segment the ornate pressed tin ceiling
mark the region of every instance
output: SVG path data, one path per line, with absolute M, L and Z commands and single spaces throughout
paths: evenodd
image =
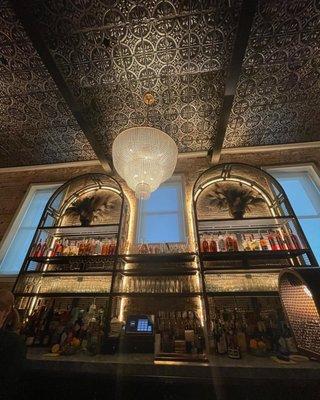
M 208 150 L 214 145 L 224 96 L 226 72 L 230 65 L 231 56 L 240 14 L 241 0 L 148 0 L 142 1 L 120 0 L 21 0 L 21 4 L 32 12 L 32 19 L 74 96 L 82 116 L 86 120 L 97 143 L 110 155 L 112 141 L 121 131 L 133 126 L 148 124 L 163 130 L 172 136 L 181 152 Z M 320 28 L 320 4 L 318 0 L 259 0 L 259 6 L 254 21 L 223 147 L 234 147 L 320 140 Z M 84 135 L 9 4 L 9 0 L 3 0 L 0 7 L 0 166 L 47 163 L 93 159 L 95 155 Z M 150 92 L 156 97 L 156 104 L 148 107 L 142 102 L 145 92 Z
M 90 114 L 95 133 L 103 142 L 108 152 L 114 138 L 123 130 L 132 126 L 148 124 L 163 130 L 174 138 L 181 152 L 209 149 L 214 140 L 216 125 L 223 97 L 225 69 L 229 65 L 240 2 L 236 0 L 231 1 L 232 7 L 228 7 L 228 1 L 176 1 L 148 0 L 141 2 L 123 0 L 117 1 L 79 0 L 60 1 L 34 1 L 37 11 L 37 17 L 47 43 L 68 84 L 83 106 L 96 111 Z M 143 95 L 147 92 L 154 93 L 156 105 L 148 107 L 143 103 Z
M 0 166 L 35 164 L 48 163 L 96 158 L 85 137 L 67 107 L 49 74 L 46 70 L 8 2 L 2 0 L 0 8 Z
M 320 140 L 320 2 L 315 0 L 296 0 L 284 1 L 266 0 L 259 2 L 258 12 L 256 13 L 236 94 L 224 144 L 225 147 L 234 147 L 263 145 Z

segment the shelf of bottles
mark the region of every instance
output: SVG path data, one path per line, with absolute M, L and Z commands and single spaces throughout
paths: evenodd
M 278 272 L 287 267 L 301 268 L 314 264 L 315 259 L 291 206 L 281 187 L 270 175 L 259 169 L 246 164 L 219 164 L 201 174 L 195 184 L 193 192 L 200 264 L 200 271 L 202 278 L 205 309 L 211 352 L 225 354 L 232 358 L 240 358 L 242 353 L 249 352 L 256 355 L 263 355 L 280 352 L 293 351 L 292 335 L 284 319 L 278 295 Z
M 263 218 L 256 218 L 236 220 L 202 220 L 198 221 L 198 229 L 200 237 L 200 255 L 204 261 L 219 260 L 235 260 L 241 258 L 245 260 L 252 259 L 288 259 L 291 257 L 301 257 L 300 264 L 304 263 L 304 255 L 308 254 L 308 249 L 303 239 L 299 237 L 298 233 L 297 224 L 293 217 L 265 217 Z
M 80 351 L 93 355 L 100 353 L 103 342 L 108 315 L 109 299 L 101 297 L 97 298 L 87 297 L 65 297 L 47 298 L 39 296 L 32 299 L 24 297 L 20 300 L 19 307 L 31 310 L 22 329 L 21 333 L 25 338 L 27 346 L 34 346 L 49 347 L 53 349 L 59 349 L 60 354 L 70 355 Z M 30 303 L 33 303 L 30 308 Z
M 40 318 L 40 326 L 55 324 L 53 314 L 65 315 L 68 310 L 72 323 L 76 323 L 73 314 L 79 312 L 77 304 L 83 304 L 83 314 L 88 313 L 93 302 L 103 302 L 108 305 L 111 294 L 113 275 L 116 265 L 121 227 L 121 213 L 124 203 L 121 188 L 115 180 L 104 174 L 86 174 L 73 179 L 60 187 L 49 200 L 45 209 L 16 283 L 14 290 L 15 294 L 18 299 L 18 305 L 25 327 Z M 41 322 L 41 318 L 47 320 L 49 313 L 51 322 Z M 61 318 L 66 321 L 66 315 Z
M 192 310 L 185 310 L 181 311 L 175 310 L 171 311 L 165 310 L 161 310 L 156 313 L 155 327 L 157 347 L 156 354 L 156 358 L 161 359 L 168 359 L 172 358 L 176 359 L 180 357 L 183 359 L 201 359 L 205 353 L 205 347 L 203 329 L 201 322 L 201 319 L 197 312 Z
M 252 296 L 242 297 L 234 296 L 232 297 L 209 297 L 209 304 L 210 327 L 209 332 L 209 344 L 211 352 L 218 355 L 224 355 L 230 358 L 238 359 L 247 354 L 251 354 L 255 356 L 262 357 L 270 356 L 287 357 L 291 354 L 298 353 L 293 336 L 283 314 L 279 298 L 277 296 L 271 297 L 258 297 Z
M 74 270 L 76 271 L 89 270 L 102 270 L 102 264 L 109 270 L 107 262 L 114 260 L 117 246 L 117 241 L 119 225 L 102 225 L 86 227 L 77 226 L 41 227 L 39 228 L 35 239 L 27 259 L 28 264 L 27 271 L 60 271 L 58 272 Z

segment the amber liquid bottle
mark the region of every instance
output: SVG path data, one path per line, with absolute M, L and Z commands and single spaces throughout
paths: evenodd
M 207 241 L 205 236 L 203 236 L 201 242 L 201 251 L 204 253 L 209 252 L 209 245 L 208 241 Z
M 261 250 L 265 250 L 263 251 L 269 250 L 268 242 L 267 239 L 262 236 L 262 234 L 260 234 L 260 242 Z
M 234 247 L 234 241 L 232 237 L 230 236 L 232 235 L 228 235 L 226 238 L 226 248 L 228 252 L 233 252 L 235 250 Z
M 271 248 L 271 250 L 276 251 L 280 250 L 280 247 L 276 239 L 274 232 L 271 231 L 270 233 L 269 231 L 268 238 Z
M 210 252 L 217 252 L 217 244 L 212 235 L 210 240 L 209 247 Z
M 302 248 L 299 240 L 297 236 L 290 230 L 289 233 L 290 231 L 290 237 L 295 247 L 295 249 L 300 249 Z

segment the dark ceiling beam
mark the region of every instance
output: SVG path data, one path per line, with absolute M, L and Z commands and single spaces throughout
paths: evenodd
M 241 11 L 232 54 L 230 65 L 227 72 L 223 102 L 217 126 L 217 131 L 213 147 L 209 150 L 209 154 L 212 164 L 218 164 L 220 160 L 221 152 L 232 107 L 235 95 L 237 84 L 238 83 L 246 50 L 255 13 L 257 8 L 258 0 L 243 0 Z
M 104 150 L 94 134 L 92 125 L 90 123 L 87 117 L 89 112 L 93 110 L 84 110 L 77 101 L 65 80 L 49 49 L 45 43 L 38 29 L 39 28 L 32 13 L 32 7 L 24 0 L 12 0 L 12 3 L 17 16 L 22 24 L 34 47 L 38 53 L 42 61 L 58 88 L 61 94 L 87 139 L 101 164 L 105 171 L 109 173 L 113 170 L 112 160 L 108 159 Z

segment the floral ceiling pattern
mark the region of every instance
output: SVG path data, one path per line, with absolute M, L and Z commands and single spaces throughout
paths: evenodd
M 96 158 L 85 137 L 63 99 L 16 16 L 9 2 L 2 1 L 0 7 L 0 127 L 0 167 L 10 166 L 62 162 Z
M 113 140 L 122 130 L 139 125 L 151 125 L 166 131 L 176 142 L 180 152 L 208 150 L 214 145 L 223 101 L 226 73 L 229 67 L 241 8 L 241 0 L 143 0 L 24 0 L 25 7 L 32 7 L 32 16 L 41 36 L 91 129 L 93 136 L 109 157 Z M 259 0 L 224 142 L 224 147 L 248 146 L 320 140 L 320 76 L 320 3 L 316 0 Z M 50 163 L 94 159 L 95 154 L 24 30 L 8 0 L 0 4 L 0 166 Z M 152 93 L 157 101 L 151 106 L 144 105 L 143 96 L 148 92 Z
M 320 2 L 311 0 L 295 0 L 285 1 L 265 0 L 260 2 L 254 21 L 238 86 L 224 143 L 224 147 L 233 147 L 267 145 L 320 140 Z

